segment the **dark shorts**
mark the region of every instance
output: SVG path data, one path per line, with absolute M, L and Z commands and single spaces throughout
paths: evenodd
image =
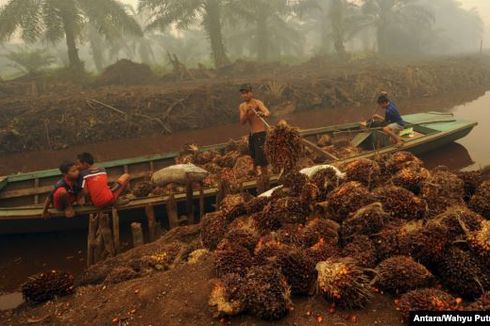
M 76 196 L 68 192 L 65 188 L 61 187 L 60 186 L 53 194 L 53 205 L 56 209 L 60 210 L 64 210 L 74 203 L 77 199 Z
M 249 135 L 249 146 L 250 154 L 253 159 L 256 166 L 265 167 L 269 164 L 266 157 L 264 148 L 267 134 L 264 130 L 264 132 L 253 133 Z

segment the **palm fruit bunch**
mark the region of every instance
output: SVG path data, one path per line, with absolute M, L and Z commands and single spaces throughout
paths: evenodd
M 375 245 L 377 254 L 378 260 L 383 260 L 392 256 L 401 254 L 399 246 L 399 234 L 403 232 L 407 232 L 406 228 L 407 229 L 415 228 L 415 222 L 404 223 L 399 220 L 388 223 L 379 233 L 373 235 L 372 238 Z
M 490 285 L 490 281 L 482 270 L 475 257 L 468 252 L 456 247 L 449 247 L 446 251 L 437 267 L 437 271 L 444 285 L 453 292 L 465 298 L 475 299 L 481 295 Z
M 425 224 L 417 223 L 415 227 L 402 229 L 398 237 L 398 241 L 401 254 L 408 254 L 415 258 L 418 261 L 429 267 L 438 262 L 442 257 L 449 242 L 447 234 L 448 230 L 444 225 L 434 221 L 431 221 Z
M 313 206 L 313 205 L 320 197 L 320 191 L 318 187 L 312 182 L 307 182 L 309 183 L 306 183 L 301 192 L 299 197 L 300 201 L 306 204 Z
M 423 166 L 423 162 L 413 154 L 409 152 L 404 151 L 400 151 L 395 153 L 390 157 L 386 160 L 385 167 L 386 165 L 386 170 L 392 173 L 395 173 L 405 168 L 409 168 L 418 169 Z
M 235 228 L 229 227 L 227 232 L 224 237 L 224 238 L 237 244 L 244 247 L 251 252 L 253 251 L 259 239 L 258 233 L 251 229 L 243 228 Z
M 490 180 L 483 182 L 477 189 L 475 193 L 471 199 L 469 203 L 469 207 L 478 213 L 484 216 L 485 218 L 490 219 Z
M 376 263 L 377 257 L 376 248 L 373 242 L 367 236 L 363 235 L 357 235 L 343 248 L 342 253 L 342 257 L 349 257 L 355 260 L 359 266 L 366 267 L 374 267 Z
M 475 301 L 469 305 L 464 309 L 467 311 L 490 311 L 490 292 L 488 291 L 487 291 Z
M 21 291 L 26 301 L 34 303 L 42 303 L 53 299 L 59 297 L 70 295 L 74 293 L 75 286 L 74 285 L 74 276 L 69 273 L 61 271 L 52 270 L 52 271 L 37 274 L 33 276 L 29 277 L 28 281 L 21 286 Z
M 392 182 L 395 186 L 402 187 L 408 190 L 417 195 L 419 194 L 424 181 L 430 176 L 430 172 L 424 168 L 413 168 L 407 167 L 409 168 L 404 168 L 395 173 L 391 179 Z
M 146 182 L 142 181 L 144 182 L 139 182 L 132 186 L 131 191 L 134 196 L 138 198 L 144 198 L 149 196 L 152 192 L 154 188 L 154 185 L 149 182 Z
M 228 168 L 232 169 L 235 165 L 237 160 L 240 156 L 240 153 L 237 151 L 230 151 L 220 156 L 216 156 L 213 161 L 213 163 L 215 163 L 221 167 L 224 168 Z
M 417 262 L 409 256 L 397 255 L 383 260 L 376 268 L 376 272 L 375 285 L 382 290 L 392 294 L 401 294 L 419 288 L 423 288 L 431 285 L 435 279 L 431 272 L 423 265 Z
M 424 288 L 422 289 L 417 289 L 406 293 L 401 296 L 397 304 L 397 310 L 400 310 L 406 320 L 408 318 L 410 311 L 448 311 L 456 308 L 457 302 L 453 296 L 441 290 L 433 288 Z
M 259 221 L 259 227 L 263 230 L 275 230 L 279 228 L 284 224 L 291 223 L 298 223 L 303 224 L 310 212 L 310 208 L 295 197 L 285 197 L 274 201 L 271 201 L 264 209 L 262 213 L 263 217 L 261 221 Z
M 246 212 L 245 207 L 245 203 L 249 200 L 251 199 L 251 195 L 247 194 L 243 194 L 239 193 L 241 194 L 230 194 L 224 197 L 219 206 L 220 210 L 227 214 L 231 212 L 233 210 L 238 208 L 241 212 L 242 211 L 244 215 Z
M 325 168 L 319 171 L 313 175 L 312 180 L 318 188 L 320 192 L 320 199 L 326 199 L 327 194 L 339 186 L 341 181 L 337 174 L 336 170 L 330 167 Z
M 376 186 L 379 180 L 381 171 L 379 166 L 377 162 L 369 159 L 359 159 L 347 164 L 343 169 L 346 174 L 347 181 L 356 181 L 361 183 L 365 186 L 369 188 Z
M 285 251 L 291 250 L 293 247 L 277 240 L 270 234 L 269 235 L 262 237 L 257 244 L 254 250 L 254 260 L 256 264 L 266 264 L 271 258 L 276 256 Z
M 211 176 L 215 177 L 214 174 L 218 174 L 221 170 L 221 169 L 222 168 L 215 163 L 211 162 L 204 165 L 203 164 L 203 168 L 211 174 L 207 177 L 211 177 Z
M 241 294 L 241 289 L 244 282 L 244 278 L 238 274 L 227 274 L 214 282 L 208 302 L 209 306 L 215 307 L 216 311 L 215 317 L 232 316 L 239 314 L 245 310 L 245 304 Z
M 343 242 L 349 241 L 354 235 L 371 235 L 380 232 L 384 225 L 390 221 L 391 216 L 383 210 L 382 205 L 377 202 L 366 206 L 358 210 L 354 214 L 343 221 L 341 229 L 341 237 Z
M 478 258 L 484 266 L 490 267 L 490 220 L 484 220 L 481 225 L 481 229 L 473 231 L 469 231 L 467 226 L 462 222 L 461 223 L 462 227 L 465 231 L 467 242 L 470 248 Z
M 303 188 L 307 183 L 309 181 L 307 176 L 304 174 L 296 170 L 292 170 L 294 171 L 290 171 L 286 174 L 280 180 L 284 187 L 286 187 L 291 195 L 296 196 L 297 196 L 301 193 Z
M 259 318 L 270 321 L 278 320 L 286 316 L 292 306 L 289 287 L 285 278 L 280 271 L 270 265 L 252 267 L 248 272 L 245 278 L 241 292 L 246 306 L 246 309 Z
M 454 173 L 464 182 L 465 195 L 464 196 L 465 201 L 468 202 L 472 197 L 482 182 L 482 173 L 479 171 L 458 171 Z
M 245 155 L 249 153 L 248 137 L 244 136 L 238 140 L 230 139 L 226 144 L 224 149 L 224 153 L 230 152 L 232 151 L 236 151 L 243 155 Z
M 341 222 L 347 218 L 351 214 L 363 207 L 374 202 L 375 200 L 374 196 L 370 193 L 368 189 L 359 182 L 352 181 L 343 184 L 328 194 L 327 200 L 328 198 L 328 210 L 336 222 Z
M 432 173 L 431 175 L 424 183 L 421 190 L 421 197 L 427 201 L 430 216 L 434 216 L 443 212 L 449 207 L 451 206 L 464 204 L 463 197 L 464 199 L 464 182 L 451 172 L 440 170 Z
M 193 158 L 193 163 L 202 166 L 212 162 L 215 158 L 219 156 L 219 154 L 215 151 L 199 151 L 194 153 Z
M 241 275 L 245 275 L 248 269 L 252 266 L 253 260 L 249 250 L 242 246 L 230 240 L 225 239 L 220 242 L 215 252 L 215 270 L 217 275 L 221 276 L 225 275 L 229 273 L 233 273 Z
M 427 206 L 426 202 L 415 195 L 407 189 L 395 186 L 379 187 L 373 191 L 373 194 L 378 201 L 382 203 L 383 209 L 393 217 L 406 220 L 421 219 L 425 217 L 427 210 Z
M 308 220 L 303 229 L 303 243 L 305 247 L 309 247 L 314 245 L 322 238 L 327 241 L 337 244 L 339 239 L 339 234 L 338 234 L 340 226 L 335 221 L 318 217 Z
M 274 236 L 278 241 L 291 246 L 299 247 L 303 247 L 303 230 L 304 226 L 301 224 L 284 224 L 281 228 L 274 232 Z
M 287 248 L 286 250 L 279 250 L 275 256 L 269 258 L 269 262 L 275 267 L 279 269 L 285 277 L 293 295 L 305 295 L 311 292 L 315 283 L 317 276 L 314 261 L 300 250 L 292 248 L 291 249 Z
M 397 171 L 391 171 L 386 163 L 391 159 L 391 155 L 385 154 L 379 155 L 378 153 L 373 159 L 374 161 L 378 163 L 378 165 L 380 168 L 380 184 L 383 184 L 387 182 L 392 176 Z
M 279 123 L 268 133 L 265 144 L 265 152 L 268 160 L 276 170 L 283 170 L 287 172 L 293 170 L 296 166 L 303 152 L 303 147 L 300 134 L 298 128 L 293 128 L 284 123 Z
M 310 247 L 306 248 L 305 253 L 316 264 L 327 259 L 340 256 L 340 249 L 337 244 L 337 243 L 331 240 L 326 240 L 322 238 L 316 243 Z
M 226 215 L 222 212 L 219 211 L 214 213 L 209 213 L 203 216 L 200 223 L 201 227 L 200 238 L 201 236 L 201 241 L 204 247 L 210 250 L 214 250 L 223 238 L 226 232 L 228 224 L 229 223 Z
M 366 275 L 366 271 L 362 268 L 358 266 L 354 260 L 349 258 L 331 258 L 321 262 L 316 265 L 316 269 L 318 273 L 317 285 L 320 292 L 326 299 L 333 302 L 340 307 L 349 308 L 361 308 L 367 305 L 373 297 L 373 290 L 370 284 L 370 278 Z
M 258 196 L 260 197 L 255 197 L 245 203 L 245 207 L 247 214 L 254 214 L 262 211 L 267 204 L 269 203 L 270 199 L 267 197 L 262 197 Z
M 461 225 L 460 221 L 464 224 L 469 231 L 476 231 L 481 229 L 484 218 L 480 215 L 470 210 L 464 206 L 455 206 L 451 207 L 443 213 L 433 219 L 438 222 L 447 227 L 448 231 L 448 237 L 450 242 L 454 241 L 459 240 L 465 237 L 465 232 Z
M 233 167 L 233 172 L 235 176 L 235 178 L 239 181 L 245 181 L 249 179 L 254 176 L 255 172 L 253 159 L 249 156 L 248 155 L 244 155 L 237 158 L 235 165 Z

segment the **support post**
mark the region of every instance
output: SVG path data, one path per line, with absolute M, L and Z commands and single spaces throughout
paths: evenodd
M 201 220 L 205 213 L 205 203 L 204 190 L 204 186 L 202 182 L 200 182 L 199 185 L 199 215 Z
M 94 264 L 95 255 L 94 251 L 97 244 L 96 244 L 97 220 L 97 215 L 93 214 L 90 214 L 89 217 L 88 237 L 87 238 L 87 267 L 89 267 Z
M 169 195 L 169 197 L 166 203 L 166 208 L 169 225 L 170 229 L 174 228 L 178 226 L 179 218 L 178 219 L 177 204 L 175 198 L 174 192 L 172 190 Z
M 149 234 L 149 241 L 152 242 L 158 239 L 159 235 L 158 224 L 157 224 L 155 215 L 154 208 L 153 206 L 149 204 L 149 205 L 145 206 L 145 213 L 147 218 Z
M 102 259 L 115 256 L 115 250 L 112 231 L 111 230 L 111 226 L 110 222 L 109 215 L 104 213 L 100 213 L 99 218 L 99 229 L 102 239 L 103 246 L 102 255 Z
M 120 221 L 118 212 L 116 208 L 112 208 L 112 226 L 113 230 L 114 248 L 117 254 L 120 250 L 120 226 L 119 221 Z
M 188 220 L 190 224 L 194 224 L 194 212 L 193 193 L 192 182 L 188 181 L 186 185 L 186 209 Z
M 144 243 L 143 233 L 141 223 L 137 223 L 135 222 L 131 224 L 131 228 L 133 243 L 133 247 L 137 247 L 143 245 Z

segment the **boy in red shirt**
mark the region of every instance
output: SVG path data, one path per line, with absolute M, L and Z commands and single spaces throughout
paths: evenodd
M 65 217 L 70 218 L 75 217 L 75 211 L 72 205 L 77 202 L 79 194 L 81 193 L 81 188 L 78 186 L 79 170 L 77 166 L 74 162 L 63 162 L 59 168 L 63 176 L 55 185 L 54 189 L 48 196 L 45 202 L 42 216 L 47 218 L 49 214 L 48 210 L 51 205 L 58 210 L 64 211 Z
M 128 174 L 124 174 L 116 181 L 116 185 L 111 188 L 108 185 L 108 179 L 106 171 L 104 168 L 95 167 L 93 156 L 89 153 L 83 153 L 78 155 L 78 165 L 80 169 L 80 179 L 79 177 L 80 186 L 90 198 L 93 205 L 99 208 L 103 208 L 108 206 L 114 204 L 119 197 L 128 185 L 130 176 Z

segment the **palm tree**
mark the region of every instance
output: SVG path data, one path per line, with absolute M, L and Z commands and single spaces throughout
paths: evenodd
M 48 67 L 54 63 L 55 61 L 54 57 L 48 53 L 43 49 L 34 49 L 20 48 L 16 51 L 10 51 L 4 56 L 11 62 L 14 67 L 30 76 L 34 75 L 40 72 L 44 68 Z
M 108 35 L 112 33 L 115 25 L 125 32 L 133 34 L 142 34 L 141 29 L 134 19 L 128 16 L 121 3 L 117 0 L 11 0 L 0 9 L 0 40 L 7 40 L 20 29 L 22 39 L 30 43 L 44 37 L 49 41 L 55 43 L 65 38 L 67 48 L 70 68 L 79 69 L 83 66 L 78 53 L 77 42 L 81 36 L 83 27 L 87 23 L 94 25 L 98 33 Z
M 419 3 L 418 0 L 366 0 L 363 8 L 365 13 L 371 20 L 372 25 L 375 27 L 378 47 L 378 51 L 383 54 L 389 53 L 391 49 L 391 41 L 402 35 L 409 38 L 412 33 L 415 35 L 423 29 L 428 30 L 434 22 L 434 16 L 427 8 Z
M 219 67 L 229 63 L 229 61 L 223 40 L 222 27 L 222 12 L 224 1 L 220 0 L 140 0 L 139 5 L 140 10 L 148 9 L 151 13 L 150 21 L 146 29 L 157 29 L 164 30 L 174 23 L 178 29 L 185 30 L 189 29 L 193 24 L 201 24 L 209 39 L 213 60 L 216 67 Z
M 292 36 L 295 30 L 290 30 L 290 26 L 287 22 L 288 17 L 292 14 L 293 7 L 286 0 L 230 0 L 227 5 L 227 16 L 232 23 L 236 24 L 236 22 L 241 20 L 244 24 L 247 32 L 253 38 L 254 42 L 253 50 L 257 55 L 258 61 L 268 61 L 272 50 L 276 49 L 273 42 L 277 41 L 281 31 L 290 31 Z M 253 28 L 249 28 L 250 23 L 254 24 Z
M 319 32 L 320 38 L 320 52 L 326 55 L 332 44 L 336 52 L 340 57 L 344 57 L 346 53 L 345 44 L 364 28 L 368 26 L 368 22 L 365 16 L 361 13 L 360 8 L 353 0 L 305 0 L 298 3 L 295 9 L 300 15 L 304 15 L 310 18 L 310 29 Z

